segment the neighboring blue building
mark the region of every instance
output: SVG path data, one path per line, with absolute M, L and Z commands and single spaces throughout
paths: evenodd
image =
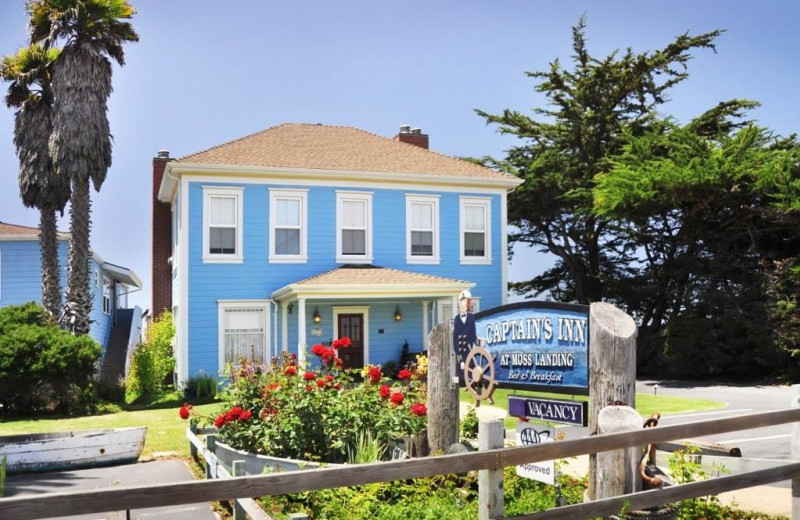
M 106 362 L 108 350 L 125 350 L 120 355 L 124 363 L 129 348 L 136 346 L 141 324 L 141 308 L 128 309 L 128 293 L 141 289 L 142 283 L 132 270 L 106 262 L 95 252 L 90 259 L 90 276 L 93 299 L 90 334 L 103 348 L 102 362 Z M 39 229 L 0 222 L 0 307 L 22 304 L 32 301 L 42 304 L 42 286 Z M 61 269 L 61 283 L 65 292 L 67 281 L 67 253 L 69 234 L 59 232 L 59 258 Z
M 179 382 L 200 371 L 217 375 L 227 363 L 244 357 L 266 362 L 282 351 L 297 352 L 301 360 L 307 347 L 347 335 L 354 343 L 345 360 L 352 367 L 398 360 L 405 341 L 413 352 L 426 349 L 427 334 L 436 323 L 452 318 L 458 293 L 469 288 L 475 305 L 487 309 L 507 302 L 507 193 L 522 182 L 517 178 L 428 150 L 428 136 L 405 126 L 393 141 L 355 128 L 306 124 L 285 124 L 175 160 L 162 151 L 154 161 L 154 182 L 159 202 L 154 203 L 154 302 L 164 287 L 171 291 L 171 306 L 177 327 L 176 352 Z M 157 248 L 169 238 L 171 256 L 167 259 Z M 169 262 L 172 277 L 155 275 Z

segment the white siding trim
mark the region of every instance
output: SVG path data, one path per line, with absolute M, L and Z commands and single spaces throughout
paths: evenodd
M 508 253 L 508 228 L 507 205 L 507 192 L 500 195 L 500 207 L 501 223 L 500 227 L 501 251 L 501 306 L 508 303 L 509 268 Z
M 440 227 L 439 204 L 440 195 L 424 195 L 405 193 L 406 227 L 406 262 L 409 264 L 431 264 L 438 265 L 440 262 Z M 428 204 L 432 206 L 433 219 L 432 256 L 413 255 L 411 250 L 412 244 L 411 238 L 412 234 L 412 208 L 414 204 Z
M 243 263 L 243 239 L 244 227 L 243 214 L 244 188 L 231 186 L 203 186 L 203 240 L 202 261 L 205 263 Z M 236 202 L 236 249 L 234 254 L 213 254 L 208 252 L 210 241 L 209 233 L 210 227 L 209 217 L 210 213 L 210 199 L 215 196 L 221 196 L 234 197 Z
M 282 189 L 268 188 L 269 196 L 269 254 L 268 261 L 271 263 L 307 263 L 308 259 L 307 237 L 308 233 L 308 216 L 307 189 Z M 281 198 L 299 200 L 300 202 L 300 250 L 298 255 L 276 254 L 275 249 L 276 245 L 275 241 L 276 221 L 276 200 Z
M 188 238 L 189 226 L 189 213 L 190 199 L 188 195 L 189 181 L 182 177 L 179 192 L 182 201 L 179 205 L 181 224 L 181 231 L 185 235 L 179 238 L 179 247 L 180 251 L 179 258 L 179 295 L 172 295 L 174 305 L 177 297 L 179 311 L 178 324 L 180 331 L 178 355 L 179 359 L 178 382 L 183 384 L 189 377 L 189 271 L 189 242 Z
M 459 197 L 459 255 L 461 264 L 471 264 L 490 265 L 492 262 L 492 247 L 491 202 L 491 198 L 485 197 Z M 485 245 L 484 256 L 479 257 L 475 256 L 465 256 L 464 251 L 465 219 L 465 208 L 467 205 L 472 206 L 483 206 L 485 215 Z
M 372 202 L 373 194 L 372 192 L 336 190 L 336 262 L 348 264 L 369 264 L 373 262 L 373 236 L 374 232 L 372 214 Z M 365 227 L 365 255 L 345 255 L 342 253 L 343 209 L 343 201 L 363 201 L 365 204 L 366 218 Z

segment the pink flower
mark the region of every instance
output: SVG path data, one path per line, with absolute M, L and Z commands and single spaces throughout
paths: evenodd
M 390 397 L 391 393 L 391 391 L 390 387 L 386 385 L 382 385 L 379 389 L 379 393 L 381 397 L 385 399 Z
M 421 417 L 426 415 L 427 413 L 427 409 L 425 404 L 423 403 L 416 403 L 412 405 L 410 410 L 412 414 L 416 415 Z
M 390 399 L 391 403 L 398 405 L 402 404 L 405 396 L 401 392 L 397 392 L 392 394 Z
M 409 370 L 405 369 L 401 369 L 403 370 L 400 370 L 397 376 L 399 380 L 410 380 L 412 376 L 412 374 Z

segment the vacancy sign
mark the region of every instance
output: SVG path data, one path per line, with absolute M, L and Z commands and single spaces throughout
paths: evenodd
M 555 435 L 555 429 L 545 426 L 519 421 L 517 425 L 516 440 L 518 446 L 527 446 L 540 444 L 554 441 Z M 532 463 L 528 463 L 517 466 L 517 475 L 523 477 L 533 479 L 551 485 L 555 485 L 555 474 L 554 461 L 547 461 Z

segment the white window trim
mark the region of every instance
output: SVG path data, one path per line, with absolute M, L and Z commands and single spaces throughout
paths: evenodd
M 94 267 L 94 284 L 95 288 L 100 288 L 100 271 L 98 267 Z
M 268 259 L 270 263 L 307 263 L 308 259 L 307 238 L 308 229 L 307 206 L 308 189 L 268 189 L 269 193 L 269 255 Z M 300 251 L 298 255 L 276 254 L 275 249 L 275 236 L 277 216 L 276 215 L 276 199 L 292 199 L 300 201 Z
M 270 341 L 271 336 L 270 331 L 270 304 L 269 300 L 217 300 L 218 306 L 218 374 L 223 375 L 225 368 L 225 351 L 224 347 L 225 339 L 225 332 L 224 321 L 226 309 L 235 308 L 243 308 L 261 310 L 265 313 L 264 338 L 264 351 L 263 356 L 265 364 L 269 365 L 271 348 Z
M 477 197 L 459 197 L 459 249 L 460 263 L 465 264 L 484 265 L 492 263 L 492 245 L 491 206 L 491 198 Z M 466 205 L 475 206 L 483 206 L 485 213 L 485 223 L 486 227 L 485 234 L 485 252 L 484 256 L 465 256 L 464 252 L 465 220 L 466 222 L 465 209 Z
M 372 237 L 373 233 L 372 212 L 372 192 L 354 191 L 344 191 L 336 190 L 336 262 L 348 264 L 368 264 L 373 262 L 373 258 Z M 342 242 L 343 202 L 350 200 L 366 201 L 366 222 L 365 245 L 365 255 L 342 255 Z
M 111 304 L 113 293 L 113 288 L 111 279 L 106 276 L 103 276 L 103 285 L 101 290 L 102 294 L 102 312 L 107 315 L 111 315 Z M 108 284 L 110 294 L 106 295 L 105 290 L 106 284 Z M 106 300 L 108 300 L 108 310 L 106 310 Z
M 180 236 L 180 195 L 176 194 L 171 210 L 172 214 L 172 220 L 171 224 L 172 228 L 172 255 L 169 260 L 171 267 L 171 271 L 174 276 L 178 268 L 179 264 Z
M 406 194 L 406 260 L 408 264 L 440 264 L 439 231 L 439 195 L 428 195 Z M 412 254 L 412 208 L 414 204 L 429 204 L 433 206 L 433 233 L 432 246 L 433 250 L 431 256 L 415 255 Z
M 332 308 L 333 312 L 333 337 L 338 340 L 339 336 L 338 325 L 338 318 L 339 314 L 363 314 L 363 325 L 362 336 L 364 356 L 364 361 L 363 366 L 370 365 L 369 358 L 369 306 L 335 306 Z
M 244 187 L 211 187 L 203 186 L 203 242 L 202 261 L 205 263 L 243 263 L 243 199 Z M 212 196 L 232 196 L 236 198 L 236 254 L 212 254 L 208 252 L 210 242 L 209 233 L 210 228 L 209 223 L 210 206 L 209 201 Z

